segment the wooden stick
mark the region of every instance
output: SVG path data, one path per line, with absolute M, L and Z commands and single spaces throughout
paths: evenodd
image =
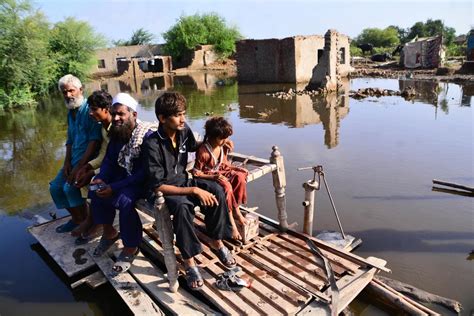
M 406 294 L 422 302 L 433 303 L 439 304 L 444 306 L 460 314 L 461 308 L 461 304 L 454 300 L 436 295 L 402 282 L 385 277 L 381 276 L 377 276 L 377 279 L 399 292 Z
M 431 191 L 440 192 L 452 194 L 463 196 L 473 197 L 474 195 L 474 191 L 473 193 L 451 189 L 437 187 L 433 186 Z
M 406 301 L 402 295 L 398 295 L 388 290 L 379 284 L 373 281 L 372 281 L 367 285 L 370 289 L 385 300 L 397 307 L 401 309 L 408 314 L 411 315 L 428 316 L 428 314 L 414 306 L 406 302 Z
M 406 301 L 410 304 L 414 305 L 417 308 L 430 315 L 440 315 L 440 314 L 419 303 L 411 298 L 400 293 L 391 287 L 379 280 L 378 280 L 376 276 L 371 282 L 374 282 L 387 290 L 395 295 L 400 296 Z
M 472 192 L 473 194 L 474 192 L 474 188 L 467 186 L 455 183 L 443 181 L 435 179 L 431 180 L 434 184 L 438 184 L 447 186 Z

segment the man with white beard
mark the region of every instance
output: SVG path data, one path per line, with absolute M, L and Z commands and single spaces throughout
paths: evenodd
M 55 179 L 50 182 L 50 192 L 57 209 L 66 208 L 71 215 L 71 220 L 56 228 L 56 233 L 64 233 L 73 231 L 86 217 L 87 213 L 86 201 L 82 196 L 79 188 L 74 187 L 75 176 L 78 170 L 92 159 L 96 155 L 102 138 L 101 131 L 101 125 L 92 118 L 89 114 L 89 107 L 83 95 L 83 91 L 81 81 L 75 76 L 68 74 L 59 79 L 58 87 L 63 96 L 68 112 L 67 119 L 68 125 L 66 147 L 66 154 L 63 166 L 57 175 Z

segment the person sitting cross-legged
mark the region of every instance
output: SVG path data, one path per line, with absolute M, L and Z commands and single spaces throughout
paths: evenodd
M 159 129 L 144 141 L 143 148 L 148 178 L 147 183 L 149 194 L 149 198 L 153 200 L 159 191 L 165 196 L 165 202 L 170 212 L 173 216 L 173 225 L 176 238 L 176 244 L 180 251 L 185 264 L 187 284 L 193 290 L 199 290 L 203 285 L 203 280 L 194 260 L 195 256 L 202 252 L 202 246 L 194 230 L 193 222 L 195 214 L 194 207 L 198 205 L 205 216 L 206 231 L 211 240 L 210 246 L 214 249 L 223 265 L 227 268 L 232 268 L 237 265 L 228 248 L 224 246 L 222 239 L 232 237 L 232 229 L 224 190 L 217 182 L 201 179 L 189 179 L 186 167 L 188 160 L 188 153 L 196 150 L 198 144 L 191 130 L 186 123 L 185 115 L 186 107 L 186 100 L 182 94 L 171 92 L 165 92 L 155 102 L 155 113 L 159 121 Z

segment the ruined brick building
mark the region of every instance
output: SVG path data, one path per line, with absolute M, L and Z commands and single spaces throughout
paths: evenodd
M 349 73 L 351 68 L 350 63 L 350 41 L 348 36 L 341 34 L 334 30 L 328 30 L 324 37 L 318 35 L 289 37 L 282 39 L 244 40 L 237 42 L 237 52 L 236 56 L 239 82 L 246 83 L 298 83 L 305 82 L 315 87 L 322 86 L 332 90 L 337 88 L 337 78 L 346 77 Z

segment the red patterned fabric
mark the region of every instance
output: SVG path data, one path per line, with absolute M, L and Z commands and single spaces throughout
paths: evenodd
M 227 158 L 227 151 L 222 148 L 220 156 L 216 158 L 212 153 L 212 150 L 208 143 L 204 143 L 197 149 L 193 174 L 200 171 L 208 175 L 214 175 L 221 174 L 228 180 L 216 180 L 224 189 L 226 196 L 227 204 L 230 212 L 234 211 L 240 204 L 245 204 L 247 200 L 246 182 L 248 171 L 245 169 L 234 166 L 233 167 Z

